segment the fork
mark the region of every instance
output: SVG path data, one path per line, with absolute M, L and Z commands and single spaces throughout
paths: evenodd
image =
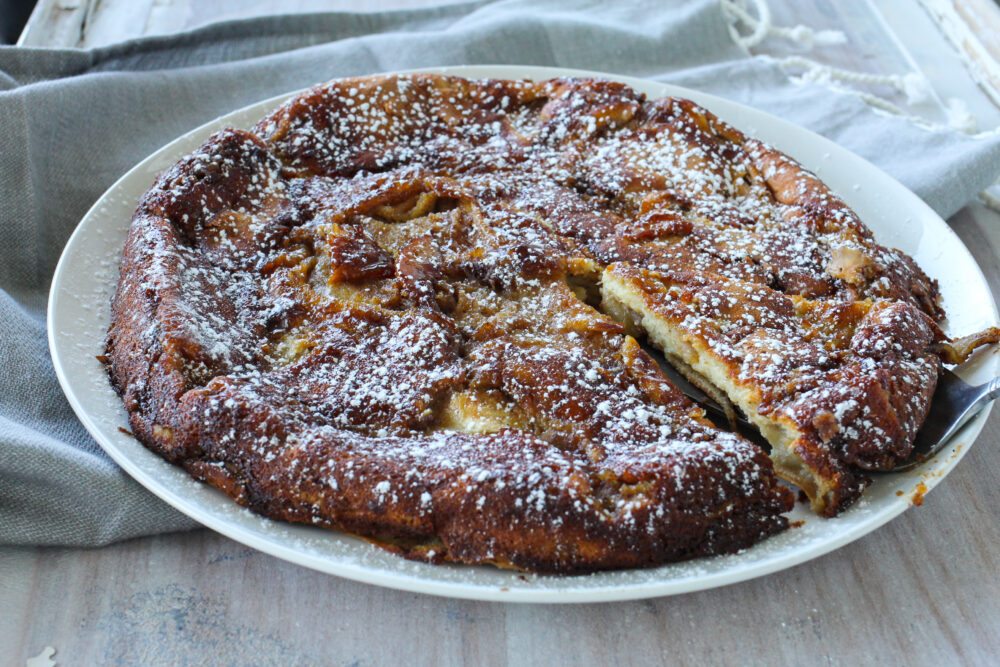
M 915 437 L 913 451 L 907 459 L 896 464 L 892 471 L 906 470 L 924 461 L 940 450 L 963 426 L 1000 395 L 1000 377 L 995 377 L 985 383 L 974 386 L 968 384 L 951 371 L 946 369 L 941 374 L 925 421 Z
M 912 453 L 904 460 L 897 461 L 891 472 L 907 470 L 925 461 L 943 448 L 957 432 L 991 402 L 1000 396 L 1000 377 L 996 377 L 985 383 L 974 386 L 968 384 L 952 371 L 945 369 L 940 375 L 927 417 L 915 438 Z M 728 423 L 727 415 L 716 402 L 672 367 L 657 350 L 644 345 L 644 349 L 651 355 L 671 381 L 689 398 L 703 407 L 709 415 Z M 756 427 L 739 414 L 736 419 L 741 433 L 758 442 L 764 441 Z

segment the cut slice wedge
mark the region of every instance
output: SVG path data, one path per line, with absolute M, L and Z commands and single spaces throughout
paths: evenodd
M 720 390 L 756 425 L 772 447 L 771 455 L 777 475 L 804 489 L 817 513 L 833 517 L 857 498 L 868 482 L 864 471 L 886 469 L 909 454 L 915 434 L 927 412 L 941 363 L 937 351 L 943 335 L 925 314 L 910 304 L 887 301 L 818 301 L 787 295 L 760 284 L 720 278 L 709 273 L 649 271 L 621 263 L 608 266 L 602 280 L 603 309 L 643 336 L 696 385 Z

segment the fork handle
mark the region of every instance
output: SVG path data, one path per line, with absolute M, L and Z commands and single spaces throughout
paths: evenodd
M 960 429 L 987 406 L 991 402 L 1000 396 L 1000 375 L 983 384 L 975 387 L 976 397 L 941 439 L 942 442 L 950 438 Z

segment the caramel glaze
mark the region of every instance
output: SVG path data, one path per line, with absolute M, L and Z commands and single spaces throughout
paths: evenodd
M 742 549 L 786 527 L 793 495 L 776 481 L 768 455 L 736 435 L 719 431 L 664 376 L 623 327 L 594 307 L 601 270 L 610 263 L 707 288 L 716 283 L 762 286 L 808 308 L 906 308 L 920 313 L 930 339 L 941 341 L 936 286 L 904 254 L 879 246 L 850 210 L 790 159 L 745 136 L 686 99 L 649 100 L 624 85 L 598 80 L 474 81 L 430 74 L 336 80 L 292 99 L 249 131 L 225 129 L 162 175 L 138 205 L 125 246 L 107 345 L 110 377 L 125 404 L 133 431 L 145 445 L 262 515 L 349 531 L 410 557 L 563 573 L 642 566 Z M 906 447 L 870 452 L 862 440 L 838 442 L 822 459 L 853 469 L 904 454 Z M 916 381 L 911 400 L 926 405 L 935 373 Z

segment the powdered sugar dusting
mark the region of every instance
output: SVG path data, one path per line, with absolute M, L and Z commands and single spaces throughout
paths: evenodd
M 158 446 L 175 456 L 217 461 L 195 472 L 259 509 L 293 520 L 396 535 L 405 516 L 411 556 L 542 567 L 543 551 L 551 567 L 584 567 L 574 543 L 547 544 L 543 530 L 582 530 L 613 547 L 639 539 L 635 562 L 615 547 L 622 564 L 643 564 L 690 554 L 679 536 L 695 530 L 704 552 L 730 549 L 779 529 L 784 502 L 762 453 L 739 438 L 716 431 L 633 350 L 621 327 L 584 302 L 604 262 L 622 258 L 630 240 L 670 249 L 696 225 L 731 241 L 721 263 L 733 268 L 766 262 L 728 230 L 751 226 L 777 240 L 787 233 L 808 243 L 808 233 L 780 229 L 790 216 L 816 221 L 778 196 L 772 182 L 788 166 L 766 167 L 757 147 L 689 102 L 647 102 L 628 88 L 603 82 L 471 82 L 437 77 L 391 77 L 335 83 L 309 91 L 260 123 L 254 134 L 227 130 L 162 178 L 137 211 L 134 236 L 151 248 L 166 248 L 167 257 L 149 256 L 148 268 L 123 275 L 119 303 L 155 302 L 141 347 L 151 364 L 177 359 L 185 390 L 175 408 L 167 404 L 145 418 L 170 427 Z M 788 252 L 760 274 L 786 282 L 808 272 L 834 294 L 852 282 L 823 270 L 835 258 L 831 243 L 817 242 L 813 253 Z M 889 263 L 859 231 L 853 242 L 868 261 Z M 126 402 L 150 405 L 142 383 L 126 383 Z M 864 229 L 833 207 L 826 219 L 844 229 Z M 530 544 L 512 547 L 507 536 L 538 534 Z M 481 536 L 458 523 L 480 516 Z M 859 280 L 853 289 L 879 290 Z

